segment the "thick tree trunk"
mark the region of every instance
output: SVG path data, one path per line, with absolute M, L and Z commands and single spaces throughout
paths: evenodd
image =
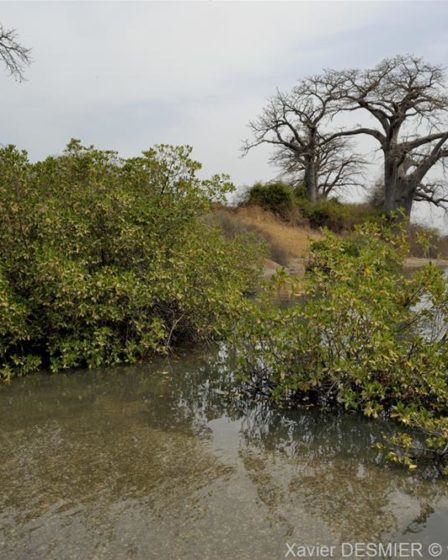
M 414 190 L 410 190 L 408 184 L 404 181 L 396 178 L 385 185 L 385 194 L 384 209 L 385 213 L 389 215 L 393 213 L 397 213 L 397 219 L 400 220 L 404 218 L 409 218 L 411 213 L 414 199 Z
M 407 185 L 399 184 L 396 191 L 395 210 L 398 214 L 398 219 L 409 219 L 411 214 L 414 197 L 414 190 L 410 193 L 406 186 Z
M 393 191 L 391 190 L 389 194 L 389 198 L 385 200 L 384 209 L 385 213 L 389 215 L 393 213 L 397 213 L 397 219 L 405 218 L 409 218 L 411 213 L 414 197 L 413 193 L 409 194 L 405 188 L 403 188 L 398 182 Z
M 384 210 L 386 214 L 390 214 L 396 210 L 396 196 L 398 177 L 398 170 L 394 158 L 390 158 L 385 155 L 384 170 Z
M 312 161 L 308 161 L 306 166 L 304 178 L 305 185 L 307 194 L 307 198 L 312 202 L 315 202 L 317 198 L 317 167 L 316 162 Z
M 408 195 L 404 201 L 402 207 L 404 211 L 404 215 L 409 219 L 410 219 L 410 217 L 414 200 L 414 195 L 412 194 L 413 195 Z
M 410 185 L 406 177 L 406 169 L 403 162 L 399 165 L 398 159 L 393 149 L 389 146 L 385 155 L 384 168 L 384 212 L 389 215 L 393 213 L 397 213 L 397 219 L 409 218 L 411 213 L 415 190 Z
M 318 175 L 318 165 L 316 149 L 316 131 L 315 127 L 310 127 L 308 131 L 308 142 L 307 153 L 305 156 L 305 172 L 304 177 L 307 197 L 311 202 L 315 202 L 317 199 Z

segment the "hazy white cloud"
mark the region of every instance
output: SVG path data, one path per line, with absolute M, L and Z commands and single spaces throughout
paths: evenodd
M 275 87 L 288 88 L 300 77 L 328 67 L 366 66 L 397 52 L 410 52 L 427 57 L 434 62 L 444 62 L 448 56 L 447 3 L 427 2 L 340 2 L 202 3 L 64 2 L 2 3 L 2 23 L 19 31 L 22 43 L 33 48 L 34 64 L 27 71 L 28 82 L 16 83 L 1 72 L 0 143 L 14 143 L 29 150 L 31 157 L 36 158 L 61 151 L 69 137 L 80 137 L 84 142 L 117 149 L 125 155 L 134 154 L 154 143 L 187 143 L 193 145 L 196 157 L 203 162 L 205 172 L 227 171 L 240 184 L 273 177 L 276 171 L 267 165 L 269 150 L 262 149 L 241 160 L 239 148 L 247 133 L 247 121 L 255 116 Z

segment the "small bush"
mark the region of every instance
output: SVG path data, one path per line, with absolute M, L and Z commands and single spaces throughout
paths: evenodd
M 249 189 L 244 203 L 251 206 L 258 206 L 270 212 L 286 221 L 290 221 L 294 220 L 294 210 L 296 210 L 294 193 L 292 188 L 287 184 L 279 182 L 262 184 L 258 183 Z
M 303 216 L 307 218 L 312 228 L 327 228 L 336 233 L 352 232 L 357 225 L 368 222 L 374 222 L 379 220 L 381 215 L 380 211 L 365 204 L 350 204 L 342 203 L 335 199 L 321 199 L 315 202 L 311 202 L 303 197 L 297 197 L 297 205 Z

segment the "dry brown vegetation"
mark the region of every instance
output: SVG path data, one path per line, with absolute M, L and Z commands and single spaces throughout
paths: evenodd
M 285 222 L 266 210 L 253 206 L 235 208 L 227 207 L 221 207 L 216 209 L 213 215 L 213 220 L 221 226 L 228 237 L 243 231 L 250 231 L 266 241 L 269 250 L 270 266 L 274 267 L 276 263 L 285 266 L 289 266 L 291 262 L 304 257 L 308 254 L 311 242 L 322 239 L 321 233 L 304 226 L 299 227 Z
M 297 220 L 297 216 L 288 223 L 272 213 L 257 206 L 243 206 L 237 207 L 217 206 L 209 217 L 210 221 L 220 226 L 227 237 L 233 237 L 239 233 L 248 232 L 253 233 L 267 244 L 269 258 L 265 259 L 264 266 L 264 276 L 271 276 L 279 266 L 287 267 L 291 273 L 300 274 L 304 272 L 304 262 L 309 252 L 312 241 L 321 240 L 323 236 L 318 230 L 309 228 L 304 220 Z M 418 225 L 411 225 L 410 230 L 410 244 L 411 252 L 406 261 L 406 268 L 421 267 L 430 260 L 443 267 L 448 267 L 448 238 L 441 236 L 434 230 Z M 424 252 L 418 241 L 418 232 L 427 234 L 429 241 L 429 250 Z
M 241 221 L 246 224 L 254 227 L 280 245 L 288 255 L 292 258 L 305 256 L 308 252 L 312 241 L 323 239 L 321 233 L 317 231 L 303 226 L 300 227 L 280 221 L 276 216 L 257 207 L 236 208 L 234 215 Z

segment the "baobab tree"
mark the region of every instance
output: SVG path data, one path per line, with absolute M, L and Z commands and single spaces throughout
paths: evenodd
M 325 130 L 331 114 L 335 110 L 334 103 L 338 90 L 329 83 L 325 91 L 320 81 L 314 78 L 309 78 L 299 82 L 290 92 L 284 93 L 279 91 L 271 97 L 259 116 L 248 124 L 253 135 L 243 144 L 243 153 L 247 154 L 252 148 L 265 144 L 271 145 L 274 149 L 270 161 L 278 167 L 296 183 L 304 182 L 308 199 L 314 201 L 320 196 L 326 197 L 335 190 L 354 185 L 362 160 L 359 156 L 351 151 L 348 139 L 341 137 L 331 137 Z
M 5 29 L 0 22 L 0 58 L 4 65 L 7 71 L 11 75 L 16 79 L 20 81 L 24 80 L 24 70 L 31 62 L 30 49 L 24 47 L 17 41 L 17 33 L 15 29 Z
M 427 201 L 440 206 L 448 203 L 448 190 L 442 180 L 428 180 L 428 173 L 439 163 L 443 169 L 448 157 L 448 97 L 446 93 L 446 78 L 444 69 L 440 66 L 430 64 L 417 57 L 406 55 L 386 59 L 370 70 L 326 71 L 320 79 L 321 91 L 331 90 L 340 111 L 364 111 L 377 125 L 359 125 L 352 129 L 336 131 L 329 139 L 334 139 L 364 134 L 374 138 L 379 144 L 383 154 L 384 210 L 388 213 L 399 210 L 409 217 L 414 201 Z
M 324 138 L 320 143 L 316 156 L 316 198 L 328 198 L 330 194 L 340 194 L 349 189 L 362 187 L 362 169 L 366 162 L 360 155 L 352 151 L 352 144 L 345 138 L 334 138 L 326 143 Z M 277 166 L 290 184 L 297 186 L 305 184 L 303 159 L 297 156 L 295 151 L 278 147 L 270 158 L 271 163 Z

